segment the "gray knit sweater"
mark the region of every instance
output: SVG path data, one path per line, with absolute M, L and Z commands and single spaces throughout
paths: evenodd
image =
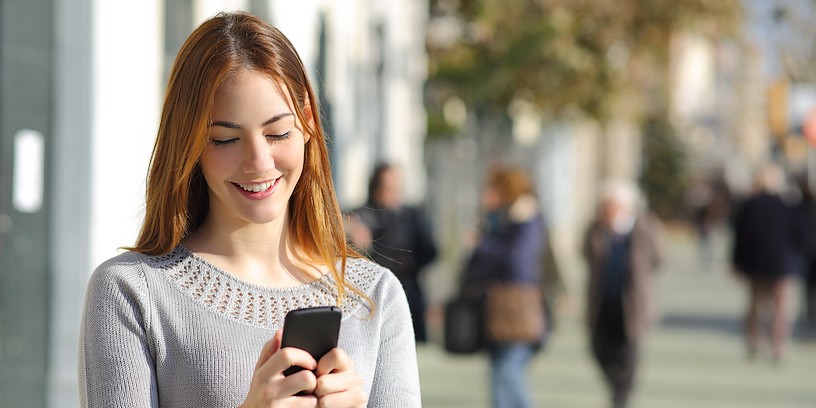
M 274 289 L 253 285 L 235 278 L 180 245 L 166 256 L 148 256 L 133 252 L 124 253 L 100 265 L 89 280 L 81 331 L 79 358 L 80 399 L 82 407 L 236 407 L 242 403 L 248 391 L 255 363 L 263 346 L 281 325 L 285 313 L 296 308 L 336 304 L 337 284 L 330 274 L 308 284 L 292 288 Z M 364 388 L 369 396 L 369 407 L 421 407 L 419 380 L 414 339 L 408 306 L 402 286 L 388 270 L 364 259 L 349 259 L 346 269 L 346 279 L 366 294 L 376 306 L 373 316 L 369 317 L 369 305 L 354 294 L 344 302 L 339 347 L 349 354 L 364 379 Z

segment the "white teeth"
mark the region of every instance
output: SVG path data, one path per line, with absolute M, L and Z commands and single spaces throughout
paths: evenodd
M 268 180 L 267 182 L 255 184 L 247 184 L 237 183 L 241 188 L 247 191 L 252 192 L 259 192 L 268 190 L 272 186 L 273 182 Z

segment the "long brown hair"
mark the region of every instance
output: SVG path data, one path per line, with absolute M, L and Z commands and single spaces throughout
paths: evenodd
M 347 256 L 360 256 L 347 246 L 342 223 L 342 218 L 332 180 L 325 135 L 322 129 L 317 101 L 300 58 L 292 45 L 280 31 L 254 16 L 240 12 L 219 14 L 201 24 L 183 44 L 171 71 L 147 180 L 145 218 L 135 246 L 129 249 L 152 255 L 167 254 L 203 223 L 209 208 L 207 186 L 198 163 L 207 144 L 207 130 L 216 92 L 220 85 L 233 74 L 241 70 L 250 69 L 267 75 L 285 86 L 291 97 L 297 117 L 311 137 L 305 146 L 304 169 L 289 202 L 290 211 L 288 229 L 294 243 L 307 261 L 314 261 L 326 264 L 339 283 L 339 302 L 349 287 L 344 278 Z M 304 113 L 307 104 L 312 113 L 312 121 L 307 121 Z M 339 257 L 342 267 L 337 271 L 335 263 Z

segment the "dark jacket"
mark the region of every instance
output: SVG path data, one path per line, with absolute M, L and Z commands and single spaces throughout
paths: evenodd
M 543 256 L 545 233 L 543 219 L 540 214 L 520 222 L 510 220 L 505 214 L 497 214 L 492 226 L 487 229 L 481 240 L 472 253 L 466 264 L 463 278 L 465 287 L 484 287 L 488 282 L 493 281 L 540 284 L 542 273 L 542 266 L 541 261 Z
M 733 225 L 734 237 L 732 256 L 733 265 L 742 273 L 750 277 L 762 279 L 774 279 L 793 273 L 796 269 L 797 244 L 796 229 L 793 221 L 792 210 L 787 206 L 779 195 L 763 192 L 748 198 L 739 207 L 735 216 Z
M 405 206 L 396 211 L 377 207 L 371 203 L 354 211 L 366 225 L 370 228 L 372 236 L 372 247 L 367 255 L 373 260 L 384 267 L 389 268 L 406 287 L 416 286 L 419 273 L 427 265 L 437 257 L 437 248 L 431 232 L 430 225 L 420 210 L 414 207 Z

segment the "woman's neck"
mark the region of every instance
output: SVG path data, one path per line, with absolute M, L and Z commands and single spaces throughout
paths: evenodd
M 300 285 L 323 275 L 323 269 L 305 263 L 295 255 L 297 249 L 289 238 L 285 221 L 260 225 L 247 225 L 236 228 L 227 226 L 215 220 L 207 220 L 185 240 L 184 245 L 189 249 L 209 262 L 240 279 L 258 285 L 270 287 L 288 287 Z

